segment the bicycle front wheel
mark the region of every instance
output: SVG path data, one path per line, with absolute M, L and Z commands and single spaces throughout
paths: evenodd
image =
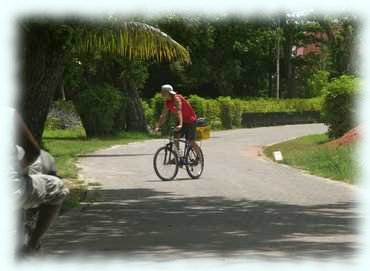
M 204 167 L 204 157 L 201 149 L 199 147 L 199 151 L 198 153 L 191 147 L 187 150 L 185 158 L 186 164 L 185 162 L 187 172 L 192 179 L 198 179 L 201 175 L 203 171 Z
M 175 151 L 166 146 L 164 146 L 157 150 L 157 151 L 154 156 L 153 163 L 154 168 L 157 175 L 160 179 L 164 181 L 168 181 L 173 180 L 176 176 L 178 172 L 179 165 L 178 164 L 178 159 L 177 155 Z

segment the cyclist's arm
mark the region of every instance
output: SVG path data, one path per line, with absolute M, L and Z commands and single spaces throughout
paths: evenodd
M 156 129 L 160 128 L 164 123 L 166 119 L 166 117 L 168 113 L 168 109 L 165 105 L 164 107 L 161 114 L 158 122 L 155 127 L 156 127 Z
M 178 117 L 179 122 L 178 125 L 182 127 L 183 123 L 182 113 L 181 106 L 181 99 L 177 97 L 175 99 L 176 113 Z

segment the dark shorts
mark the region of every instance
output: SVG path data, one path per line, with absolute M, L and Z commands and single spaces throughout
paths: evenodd
M 180 133 L 180 137 L 185 137 L 186 140 L 195 140 L 196 136 L 196 126 L 195 122 L 190 124 L 188 123 L 183 123 L 183 125 L 181 129 L 178 133 Z

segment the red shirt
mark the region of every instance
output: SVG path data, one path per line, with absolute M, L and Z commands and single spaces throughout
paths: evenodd
M 195 122 L 197 117 L 193 109 L 190 104 L 183 96 L 179 94 L 176 94 L 172 96 L 172 99 L 166 101 L 166 106 L 171 112 L 176 113 L 177 111 L 175 104 L 175 97 L 176 97 L 180 98 L 181 102 L 181 109 L 183 121 L 183 123 L 191 124 Z

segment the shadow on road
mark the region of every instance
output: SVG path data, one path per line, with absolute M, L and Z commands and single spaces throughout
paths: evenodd
M 169 249 L 200 256 L 210 254 L 214 257 L 238 256 L 246 252 L 253 257 L 265 259 L 284 259 L 319 258 L 344 257 L 349 258 L 356 255 L 356 244 L 350 237 L 346 242 L 346 237 L 357 234 L 357 221 L 354 204 L 349 202 L 337 204 L 306 206 L 280 204 L 276 202 L 243 200 L 235 201 L 219 197 L 207 197 L 177 198 L 170 194 L 147 189 L 129 189 L 125 190 L 103 190 L 101 200 L 85 206 L 81 211 L 71 211 L 60 217 L 50 234 L 46 237 L 45 244 L 49 254 L 59 254 L 72 255 L 77 252 L 103 255 L 151 253 L 164 256 Z
M 155 154 L 153 153 L 145 153 L 141 154 L 94 154 L 78 155 L 77 157 L 81 158 L 88 157 L 93 157 L 100 158 L 105 157 L 109 158 L 114 157 L 127 157 L 144 156 L 152 156 Z

